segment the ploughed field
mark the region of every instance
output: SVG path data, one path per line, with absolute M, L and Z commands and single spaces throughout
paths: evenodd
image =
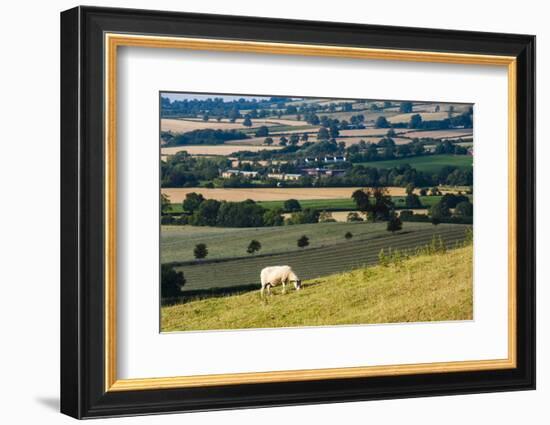
M 292 287 L 285 295 L 280 295 L 280 287 L 274 290 L 275 295 L 261 299 L 258 291 L 236 295 L 193 300 L 181 304 L 161 307 L 161 330 L 165 332 L 172 331 L 258 328 L 331 325 L 469 320 L 473 320 L 472 245 L 440 253 L 424 254 L 384 266 L 361 267 L 353 271 L 305 280 L 301 291 L 294 291 Z
M 183 289 L 184 294 L 208 295 L 213 291 L 229 292 L 259 288 L 259 275 L 263 267 L 277 265 L 291 265 L 301 279 L 310 279 L 351 270 L 376 263 L 381 249 L 411 250 L 429 244 L 434 237 L 440 237 L 450 249 L 463 240 L 470 226 L 455 224 L 442 224 L 435 226 L 429 223 L 416 223 L 407 222 L 402 231 L 392 234 L 385 229 L 387 223 L 323 223 L 266 228 L 229 229 L 203 228 L 188 226 L 166 226 L 162 228 L 161 250 L 163 263 L 174 263 L 177 270 L 183 271 L 187 282 Z M 206 260 L 191 261 L 193 249 L 196 243 L 206 243 L 210 252 Z M 252 238 L 261 242 L 262 249 L 258 254 L 248 255 L 245 249 Z M 297 248 L 296 241 L 303 234 L 311 240 L 308 248 Z M 343 237 L 348 230 L 354 235 L 350 241 Z

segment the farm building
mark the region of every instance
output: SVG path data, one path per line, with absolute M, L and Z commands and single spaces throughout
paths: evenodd
M 221 177 L 225 179 L 228 179 L 234 176 L 242 176 L 248 178 L 255 178 L 258 176 L 258 172 L 254 171 L 229 170 L 228 170 L 221 172 Z
M 305 163 L 308 164 L 312 164 L 317 162 L 332 163 L 339 163 L 347 161 L 345 156 L 326 156 L 322 158 L 312 157 L 308 157 L 304 159 Z
M 339 163 L 347 161 L 345 156 L 325 156 L 323 160 L 323 162 L 328 163 Z
M 295 174 L 275 173 L 268 173 L 267 177 L 272 179 L 284 181 L 294 181 L 299 180 L 302 175 L 300 174 Z
M 302 169 L 302 172 L 307 175 L 314 177 L 330 176 L 331 177 L 340 176 L 344 174 L 345 170 L 330 169 L 317 167 L 318 168 L 306 168 Z

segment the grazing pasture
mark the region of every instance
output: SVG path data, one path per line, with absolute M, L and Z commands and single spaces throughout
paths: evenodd
M 355 202 L 350 198 L 318 199 L 300 199 L 299 201 L 302 209 L 309 208 L 318 210 L 335 211 L 352 210 L 356 208 Z M 265 208 L 270 209 L 283 209 L 284 201 L 260 201 L 259 204 Z
M 290 290 L 284 295 L 280 295 L 280 290 L 274 291 L 275 295 L 262 300 L 259 295 L 259 290 L 238 295 L 194 300 L 183 304 L 161 307 L 161 328 L 163 332 L 174 331 L 261 328 L 359 324 L 473 320 L 472 247 L 467 246 L 442 253 L 417 255 L 405 260 L 398 265 L 361 267 L 352 271 L 328 275 L 303 281 L 301 291 Z
M 368 167 L 381 168 L 391 168 L 407 164 L 419 171 L 431 173 L 436 173 L 446 166 L 452 166 L 464 169 L 471 169 L 473 164 L 473 157 L 468 155 L 429 155 L 427 156 L 421 156 L 391 160 L 365 162 L 360 164 Z
M 161 226 L 161 262 L 194 261 L 193 250 L 196 243 L 206 243 L 209 248 L 208 260 L 240 256 L 247 256 L 246 248 L 251 239 L 259 240 L 262 244 L 261 255 L 279 253 L 297 249 L 296 240 L 304 234 L 309 235 L 310 239 L 310 245 L 308 249 L 320 247 L 344 241 L 343 236 L 348 231 L 353 233 L 356 240 L 378 237 L 386 235 L 385 223 L 322 223 L 291 225 L 280 227 L 241 228 L 225 228 L 201 226 Z M 424 228 L 426 223 L 410 223 L 409 230 L 416 230 Z
M 340 136 L 385 136 L 390 129 L 376 128 L 366 128 L 364 129 L 356 129 L 340 130 Z M 392 130 L 397 134 L 400 134 L 409 132 L 413 130 L 406 128 L 397 128 Z
M 359 136 L 353 136 L 355 137 L 336 138 L 337 142 L 344 142 L 346 145 L 346 147 L 359 143 L 362 140 L 368 143 L 377 143 L 386 136 L 367 136 L 363 137 Z M 395 143 L 397 145 L 407 144 L 411 142 L 411 139 L 400 137 L 392 137 L 392 139 Z

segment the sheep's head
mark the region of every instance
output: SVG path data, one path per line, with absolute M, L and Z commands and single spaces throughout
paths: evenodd
M 300 290 L 302 286 L 301 281 L 302 280 L 298 280 L 294 281 L 294 283 L 296 290 Z

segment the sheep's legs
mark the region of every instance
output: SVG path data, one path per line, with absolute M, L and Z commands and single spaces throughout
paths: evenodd
M 286 292 L 286 284 L 284 280 L 282 283 L 282 294 L 285 294 Z

